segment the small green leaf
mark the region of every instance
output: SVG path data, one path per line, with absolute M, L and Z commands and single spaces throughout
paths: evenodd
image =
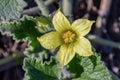
M 1 23 L 0 26 L 0 31 L 2 34 L 6 34 L 10 35 L 10 33 L 13 37 L 15 39 L 19 41 L 24 41 L 28 40 L 29 42 L 28 49 L 27 47 L 25 53 L 27 53 L 27 55 L 30 54 L 28 55 L 33 54 L 38 53 L 38 52 L 43 50 L 43 49 L 40 45 L 40 44 L 37 39 L 37 37 L 41 36 L 43 34 L 40 32 L 39 31 L 36 27 L 37 25 L 36 20 L 37 19 L 32 17 L 26 16 L 23 18 L 21 19 L 23 20 L 11 22 Z
M 45 33 L 55 29 L 53 28 L 51 20 L 49 17 L 42 16 L 40 17 L 36 17 L 37 24 L 36 28 L 42 33 Z
M 24 66 L 23 67 L 26 72 L 25 76 L 25 80 L 59 80 L 61 76 L 61 69 L 58 65 L 55 59 L 52 57 L 50 62 L 44 62 L 44 63 L 39 59 L 37 59 L 25 58 L 24 62 Z
M 26 5 L 26 3 L 22 0 L 0 0 L 0 18 L 4 21 L 8 21 L 12 19 L 19 19 L 21 15 L 21 12 Z
M 111 77 L 108 70 L 107 69 L 104 65 L 102 61 L 100 60 L 100 56 L 99 55 L 95 53 L 93 56 L 87 57 L 82 57 L 78 55 L 76 55 L 74 59 L 68 64 L 67 69 L 68 71 L 74 74 L 76 75 L 73 77 L 72 76 L 72 80 L 111 80 Z

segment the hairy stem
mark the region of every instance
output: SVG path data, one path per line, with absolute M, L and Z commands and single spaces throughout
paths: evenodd
M 14 54 L 6 58 L 0 60 L 0 65 L 2 65 L 14 60 L 16 60 L 16 58 L 19 58 L 24 56 L 23 53 L 17 53 L 15 56 Z
M 62 5 L 63 7 L 62 8 L 63 12 L 65 15 L 70 17 L 70 20 L 72 20 L 71 15 L 72 17 L 72 0 L 63 0 Z
M 111 70 L 110 73 L 112 76 L 112 80 L 120 80 Z
M 49 12 L 43 1 L 44 0 L 35 0 L 35 1 L 37 4 L 39 8 L 44 16 L 48 16 L 49 14 Z
M 27 9 L 22 12 L 22 14 L 30 14 L 39 13 L 39 11 L 40 11 L 38 6 L 36 7 L 32 7 L 34 8 Z M 48 0 L 44 2 L 45 6 L 49 6 L 50 4 L 54 2 L 54 0 Z
M 117 43 L 103 39 L 94 35 L 88 35 L 87 38 L 92 41 L 100 44 L 112 47 L 120 49 L 120 43 Z

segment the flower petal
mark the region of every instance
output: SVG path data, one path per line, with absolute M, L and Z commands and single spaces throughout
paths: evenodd
M 91 44 L 88 39 L 87 39 L 83 37 L 80 38 L 80 39 L 76 44 L 74 48 L 76 53 L 77 53 L 81 56 L 89 56 L 93 55 Z
M 70 29 L 70 23 L 66 17 L 64 16 L 60 10 L 59 9 L 53 17 L 53 20 L 52 21 L 55 28 L 58 32 L 61 32 L 67 29 Z
M 47 33 L 46 34 L 42 36 L 37 38 L 40 43 L 44 48 L 48 49 L 52 49 L 57 47 L 63 43 L 61 42 L 59 33 L 58 33 L 54 31 L 53 32 Z
M 64 66 L 66 65 L 71 61 L 75 54 L 75 51 L 73 50 L 73 46 L 69 45 L 62 45 L 60 48 L 59 52 L 58 50 L 58 60 L 59 60 L 61 65 Z
M 72 28 L 76 30 L 74 31 L 76 31 L 81 35 L 79 36 L 84 36 L 90 32 L 92 24 L 94 23 L 94 21 L 90 21 L 86 19 L 79 19 L 75 21 L 74 21 L 72 25 Z

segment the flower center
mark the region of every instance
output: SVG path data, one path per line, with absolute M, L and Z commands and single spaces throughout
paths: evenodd
M 75 39 L 76 34 L 72 31 L 69 30 L 64 32 L 62 37 L 64 42 L 64 43 L 68 44 L 66 43 L 72 43 Z

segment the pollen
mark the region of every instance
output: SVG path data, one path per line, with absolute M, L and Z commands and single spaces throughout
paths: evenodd
M 73 31 L 67 30 L 69 31 L 65 31 L 62 36 L 64 43 L 67 44 L 74 42 L 76 35 Z

